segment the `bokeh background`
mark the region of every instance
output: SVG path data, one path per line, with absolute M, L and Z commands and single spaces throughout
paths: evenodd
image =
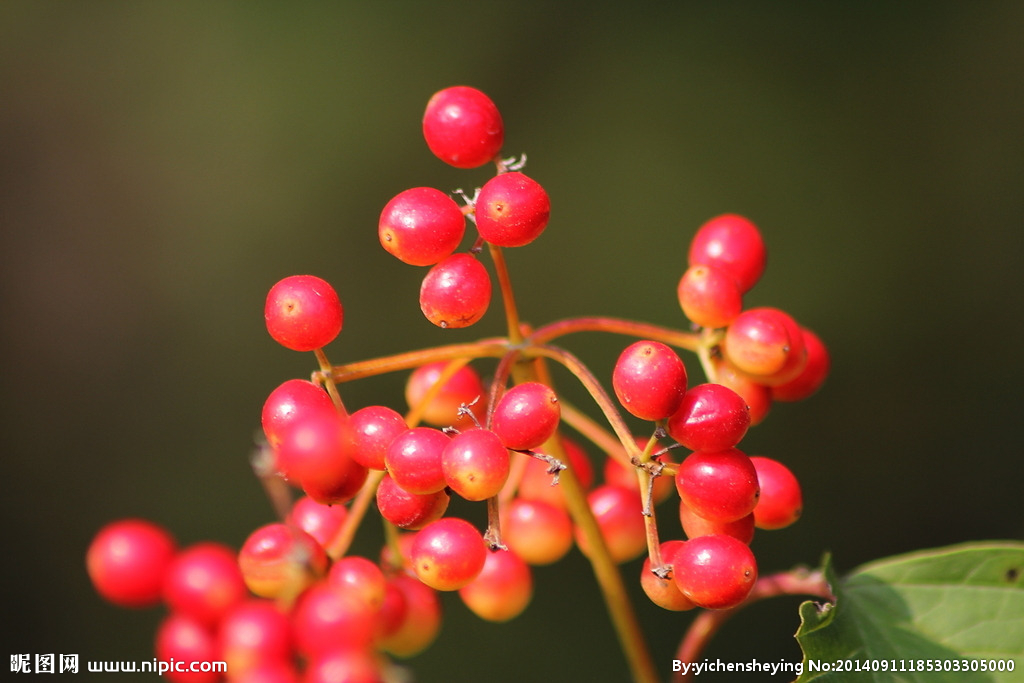
M 276 346 L 264 331 L 261 309 L 268 286 L 292 273 L 315 273 L 334 283 L 346 306 L 346 329 L 327 352 L 336 363 L 502 331 L 498 306 L 473 330 L 441 332 L 421 318 L 416 295 L 424 270 L 396 262 L 377 245 L 376 220 L 387 199 L 407 187 L 472 188 L 486 181 L 489 172 L 448 169 L 425 149 L 418 124 L 428 96 L 449 84 L 471 84 L 490 94 L 505 115 L 508 154 L 529 153 L 527 172 L 547 187 L 554 206 L 549 230 L 535 244 L 508 254 L 524 317 L 537 324 L 572 315 L 607 314 L 684 327 L 675 297 L 689 239 L 701 222 L 724 211 L 746 214 L 761 226 L 769 247 L 769 267 L 747 302 L 784 307 L 827 340 L 834 356 L 834 372 L 824 390 L 804 404 L 781 406 L 743 442 L 747 450 L 784 459 L 805 482 L 806 517 L 790 530 L 760 533 L 753 544 L 764 571 L 814 563 L 830 550 L 841 572 L 881 556 L 966 540 L 1024 537 L 1020 435 L 1024 242 L 1024 4 L 1013 2 L 712 3 L 454 2 L 231 3 L 6 2 L 0 5 L 0 326 L 4 653 L 79 653 L 83 659 L 148 659 L 159 610 L 133 612 L 107 606 L 94 595 L 84 571 L 84 551 L 96 529 L 116 517 L 143 516 L 169 526 L 183 544 L 211 538 L 236 546 L 273 515 L 246 462 L 265 395 L 286 378 L 309 376 L 314 360 Z M 627 673 L 587 564 L 575 552 L 558 566 L 536 570 L 535 602 L 524 616 L 506 625 L 482 625 L 451 595 L 441 639 L 410 664 L 420 681 L 626 680 Z M 727 625 L 707 654 L 728 660 L 797 660 L 795 599 L 758 605 Z M 663 612 L 639 599 L 636 606 L 664 675 L 690 615 Z M 580 334 L 563 340 L 605 379 L 625 339 Z M 343 388 L 349 405 L 401 402 L 402 377 L 386 376 Z M 357 551 L 376 554 L 381 534 L 372 520 L 357 538 Z M 638 561 L 623 567 L 635 592 Z

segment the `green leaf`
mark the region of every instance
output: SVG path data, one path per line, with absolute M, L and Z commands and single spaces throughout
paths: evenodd
M 1021 683 L 1024 679 L 1024 543 L 995 541 L 966 544 L 911 553 L 868 563 L 837 582 L 829 558 L 825 557 L 823 570 L 836 598 L 835 606 L 807 601 L 800 606 L 801 624 L 796 636 L 804 652 L 803 671 L 796 683 L 886 682 L 929 683 Z M 981 671 L 982 667 L 1001 663 L 1013 671 Z M 829 665 L 829 671 L 816 670 L 815 663 Z M 960 665 L 960 671 L 945 671 L 947 660 L 951 668 Z

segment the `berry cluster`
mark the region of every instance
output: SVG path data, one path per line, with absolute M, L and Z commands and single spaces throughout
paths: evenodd
M 828 354 L 816 335 L 776 308 L 743 309 L 742 299 L 764 270 L 766 252 L 759 229 L 743 217 L 728 215 L 711 220 L 696 232 L 677 295 L 694 329 L 683 331 L 614 318 L 574 318 L 534 329 L 521 323 L 502 249 L 532 243 L 548 224 L 550 202 L 542 186 L 521 172 L 526 160 L 501 159 L 504 125 L 495 103 L 476 89 L 459 86 L 440 91 L 428 101 L 422 129 L 430 151 L 450 165 L 469 170 L 493 162 L 498 172 L 470 197 L 457 191 L 464 205 L 437 189 L 418 186 L 395 195 L 382 210 L 377 233 L 384 249 L 407 264 L 430 267 L 420 290 L 420 307 L 427 319 L 443 328 L 465 328 L 482 318 L 492 301 L 492 279 L 479 257 L 486 247 L 495 268 L 508 325 L 508 337 L 455 344 L 334 366 L 323 351 L 343 328 L 343 306 L 331 284 L 310 274 L 287 277 L 271 287 L 263 310 L 269 335 L 288 349 L 315 353 L 318 368 L 309 379 L 288 379 L 267 396 L 261 416 L 265 437 L 253 464 L 282 520 L 257 528 L 236 552 L 207 542 L 180 551 L 169 533 L 148 521 L 124 520 L 103 528 L 88 551 L 88 572 L 102 597 L 130 608 L 164 603 L 170 611 L 156 637 L 158 658 L 227 661 L 229 680 L 281 682 L 380 681 L 393 679 L 392 657 L 410 657 L 432 644 L 442 626 L 438 591 L 457 591 L 467 608 L 485 620 L 504 621 L 519 615 L 532 599 L 532 566 L 556 563 L 576 546 L 590 559 L 604 591 L 614 591 L 618 573 L 600 570 L 647 554 L 639 582 L 652 601 L 669 610 L 730 608 L 745 600 L 757 579 L 757 565 L 748 546 L 756 529 L 779 529 L 798 519 L 802 504 L 799 483 L 786 466 L 766 457 L 749 457 L 737 447 L 751 426 L 763 419 L 772 401 L 800 400 L 816 391 L 828 372 Z M 573 354 L 551 343 L 567 334 L 588 331 L 613 332 L 638 338 L 621 353 L 611 377 L 612 394 Z M 406 384 L 407 412 L 372 404 L 349 413 L 338 387 L 345 382 L 392 371 L 411 371 Z M 552 362 L 567 368 L 590 393 L 606 425 L 561 400 L 548 371 Z M 377 559 L 348 554 L 351 542 L 374 502 L 388 530 Z M 654 509 L 676 491 L 684 540 L 660 541 Z M 447 514 L 452 495 L 487 505 L 487 529 Z M 676 348 L 695 352 L 707 381 L 693 386 Z M 597 484 L 593 464 L 577 437 L 588 439 L 606 455 Z M 219 675 L 169 672 L 171 680 L 216 681 Z M 618 406 L 648 427 L 637 437 Z M 472 245 L 460 252 L 469 220 L 476 228 Z M 498 360 L 484 380 L 479 370 L 489 360 Z M 674 462 L 679 447 L 692 452 Z

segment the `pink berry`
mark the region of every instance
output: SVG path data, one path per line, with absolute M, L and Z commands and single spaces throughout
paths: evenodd
M 764 383 L 777 384 L 794 378 L 806 362 L 806 353 L 799 325 L 788 314 L 776 308 L 762 307 L 747 310 L 740 314 L 727 329 L 722 349 L 726 360 L 740 371 Z
M 353 459 L 368 469 L 385 470 L 385 455 L 390 442 L 399 434 L 408 429 L 404 417 L 396 411 L 388 407 L 387 406 L 367 406 L 350 415 L 351 436 L 354 448 L 351 454 Z
M 697 325 L 709 328 L 719 328 L 728 326 L 742 311 L 742 296 L 734 279 L 724 271 L 714 267 L 705 265 L 696 265 L 690 267 L 681 278 L 677 290 L 679 301 L 684 314 L 690 320 Z
M 480 532 L 468 522 L 460 518 L 446 517 L 429 524 L 416 534 L 411 549 L 411 562 L 416 575 L 424 584 L 441 591 L 455 591 L 469 583 L 482 571 L 486 558 L 487 550 Z
M 690 450 L 717 451 L 733 447 L 742 440 L 751 423 L 750 411 L 745 401 L 734 391 L 720 384 L 707 383 L 692 387 L 686 392 L 678 409 L 667 421 L 666 428 L 671 437 Z
M 291 624 L 289 616 L 271 600 L 249 599 L 236 605 L 226 613 L 218 629 L 218 647 L 221 654 L 219 658 L 225 661 L 232 676 L 243 676 L 249 672 L 266 666 L 290 661 L 293 653 Z
M 278 465 L 285 477 L 302 488 L 308 496 L 323 504 L 345 503 L 355 496 L 367 478 L 367 469 L 352 458 L 353 447 L 348 419 L 336 413 L 332 415 L 314 414 L 306 417 L 292 427 L 277 449 Z
M 749 545 L 753 538 L 755 530 L 755 519 L 753 513 L 739 519 L 728 522 L 713 521 L 701 517 L 692 511 L 685 502 L 680 501 L 679 513 L 681 525 L 686 536 L 691 539 L 699 536 L 714 535 L 726 535 L 731 536 L 744 543 Z
M 500 247 L 514 247 L 523 246 L 535 240 L 543 231 L 549 221 L 550 203 L 547 193 L 539 183 L 519 172 L 508 172 L 497 175 L 485 184 L 476 200 L 474 212 L 479 233 L 487 242 Z
M 424 422 L 439 427 L 452 426 L 462 428 L 475 424 L 469 416 L 459 414 L 459 410 L 462 405 L 467 405 L 479 422 L 484 420 L 486 408 L 485 391 L 481 377 L 471 365 L 465 365 L 450 376 L 422 412 L 421 417 Z M 405 386 L 405 398 L 410 409 L 417 409 L 427 394 L 438 381 L 448 365 L 447 360 L 422 365 L 411 373 Z
M 470 610 L 483 620 L 494 622 L 503 622 L 511 620 L 525 610 L 532 598 L 533 589 L 532 574 L 528 565 L 511 550 L 498 550 L 487 553 L 483 569 L 471 582 L 459 590 L 460 597 Z
M 238 563 L 246 584 L 251 592 L 261 597 L 273 598 L 285 594 L 296 595 L 326 572 L 328 560 L 323 548 L 318 541 L 303 530 L 281 523 L 274 523 L 259 528 L 251 533 L 239 552 Z
M 248 597 L 248 591 L 238 566 L 236 552 L 224 544 L 212 542 L 201 542 L 183 550 L 175 557 L 168 568 L 163 588 L 165 602 L 172 611 L 187 614 L 209 626 L 216 625 L 231 608 Z
M 333 563 L 326 577 L 327 584 L 338 590 L 349 593 L 362 601 L 376 614 L 382 606 L 384 601 L 386 589 L 386 580 L 382 570 L 379 565 L 365 557 L 350 555 L 339 559 Z
M 551 388 L 539 382 L 527 382 L 515 386 L 508 390 L 497 403 L 492 418 L 491 427 L 507 448 L 514 450 L 530 450 L 538 448 L 554 434 L 560 420 L 560 408 L 557 397 Z
M 501 525 L 503 542 L 527 563 L 533 565 L 546 565 L 558 561 L 568 553 L 573 544 L 573 526 L 567 512 L 563 509 L 548 502 L 515 498 L 501 508 Z
M 441 461 L 445 479 L 449 487 L 462 498 L 472 501 L 481 501 L 496 495 L 503 487 L 509 475 L 510 463 L 508 451 L 497 434 L 487 429 L 472 429 L 455 435 L 444 448 Z
M 769 530 L 785 528 L 795 522 L 802 515 L 803 504 L 801 488 L 797 479 L 790 469 L 778 461 L 762 456 L 752 456 L 750 459 L 755 467 L 761 491 L 760 497 L 754 511 L 754 520 L 757 527 Z
M 769 412 L 774 402 L 772 388 L 765 385 L 738 371 L 728 363 L 720 359 L 712 360 L 716 373 L 715 378 L 717 383 L 732 390 L 742 398 L 748 408 L 750 417 L 750 426 L 754 426 L 763 421 Z
M 342 329 L 343 309 L 337 294 L 330 284 L 320 278 L 310 275 L 298 275 L 285 278 L 274 285 L 268 294 L 265 307 L 265 319 L 267 328 L 272 338 L 287 348 L 297 351 L 310 351 L 324 347 L 334 339 Z
M 485 267 L 471 254 L 459 253 L 446 257 L 429 270 L 422 283 L 420 293 L 420 307 L 426 318 L 439 327 L 452 329 L 468 327 L 482 318 L 490 303 L 492 287 L 490 277 Z
M 410 493 L 423 495 L 435 493 L 444 489 L 447 485 L 442 464 L 442 453 L 452 439 L 440 430 L 427 427 L 417 427 L 407 430 L 393 439 L 387 451 L 385 459 L 388 473 L 397 485 Z
M 677 489 L 684 503 L 699 516 L 712 521 L 729 522 L 745 517 L 753 511 L 758 500 L 759 492 L 757 473 L 748 456 L 737 449 L 733 448 L 716 452 L 693 452 L 679 465 L 676 477 Z
M 682 593 L 698 606 L 710 609 L 725 609 L 736 606 L 749 595 L 757 579 L 758 572 L 755 558 L 748 546 L 731 536 L 710 535 L 697 537 L 687 541 L 673 553 L 673 578 Z
M 651 341 L 638 341 L 626 348 L 619 357 L 612 375 L 613 388 L 621 404 L 632 414 L 641 419 L 653 421 L 667 418 L 677 410 L 686 390 L 687 374 L 683 362 L 671 348 L 661 342 Z
M 727 214 L 712 219 L 699 228 L 692 241 L 689 252 L 689 266 L 704 265 L 720 269 L 733 278 L 742 294 L 751 289 L 761 276 L 765 267 L 767 255 L 765 246 L 759 230 L 752 222 L 742 216 Z
M 302 496 L 293 504 L 286 521 L 290 524 L 301 529 L 315 538 L 325 549 L 339 532 L 348 515 L 348 509 L 341 505 L 328 505 L 320 503 L 307 496 Z
M 685 611 L 695 608 L 694 603 L 681 592 L 670 574 L 668 578 L 663 579 L 652 572 L 650 558 L 644 560 L 640 581 L 641 587 L 654 604 L 671 611 Z M 660 552 L 663 562 L 671 566 L 675 551 L 682 546 L 683 541 L 675 540 L 661 542 Z
M 104 599 L 118 606 L 135 608 L 154 606 L 160 602 L 166 573 L 175 556 L 176 544 L 169 532 L 162 527 L 148 521 L 139 519 L 125 519 L 108 524 L 99 531 L 89 546 L 86 556 L 87 571 L 96 590 Z
M 521 498 L 537 501 L 544 501 L 563 509 L 568 509 L 565 495 L 559 485 L 552 485 L 553 475 L 548 472 L 549 464 L 542 460 L 527 456 L 528 460 L 518 487 L 518 493 Z M 590 490 L 594 482 L 593 466 L 585 450 L 576 442 L 559 434 L 559 442 L 565 454 L 564 464 L 571 468 L 584 491 Z
M 321 580 L 303 593 L 292 613 L 293 630 L 297 649 L 306 656 L 316 656 L 340 649 L 367 649 L 372 645 L 375 628 L 375 609 L 358 597 L 353 590 L 342 590 Z
M 503 142 L 504 127 L 500 112 L 490 98 L 477 89 L 466 86 L 453 86 L 435 93 L 428 102 L 422 124 L 424 137 L 430 150 L 443 161 L 455 167 L 465 169 L 478 167 L 494 159 L 500 152 Z
M 646 547 L 646 534 L 641 499 L 638 491 L 606 484 L 596 488 L 588 494 L 588 502 L 599 527 L 613 561 L 617 563 L 622 563 L 638 557 Z M 585 536 L 577 529 L 576 538 L 579 549 L 588 556 L 591 550 Z
M 415 578 L 402 574 L 391 577 L 382 611 L 382 621 L 391 621 L 390 628 L 385 628 L 383 636 L 379 642 L 381 648 L 398 657 L 410 657 L 423 651 L 436 639 L 441 627 L 441 603 L 436 591 Z
M 199 670 L 191 671 L 188 667 L 193 663 L 210 663 L 220 660 L 216 637 L 212 630 L 195 618 L 185 614 L 171 613 L 162 620 L 157 630 L 155 642 L 155 656 L 163 662 L 187 663 L 182 667 L 172 667 L 163 674 L 171 683 L 214 683 L 223 679 L 222 674 L 212 669 L 204 671 Z
M 815 393 L 824 382 L 830 370 L 830 358 L 827 348 L 816 333 L 806 328 L 801 328 L 802 336 L 807 354 L 806 364 L 802 370 L 793 378 L 786 382 L 771 387 L 771 397 L 780 401 L 796 401 L 805 399 Z
M 314 413 L 330 415 L 338 412 L 328 394 L 319 386 L 307 380 L 293 379 L 283 383 L 273 390 L 264 403 L 262 414 L 262 425 L 267 440 L 271 447 L 278 447 L 290 426 L 304 417 Z
M 433 265 L 453 253 L 462 240 L 465 230 L 465 218 L 460 208 L 452 198 L 438 190 L 428 187 L 417 187 L 402 192 L 390 200 L 383 210 L 379 222 L 379 239 L 384 249 L 403 262 L 417 266 Z
M 378 486 L 376 493 L 376 502 L 382 517 L 401 529 L 416 530 L 442 517 L 447 509 L 450 501 L 450 494 L 443 489 L 433 493 L 423 494 L 415 494 L 402 489 L 389 475 L 385 475 Z

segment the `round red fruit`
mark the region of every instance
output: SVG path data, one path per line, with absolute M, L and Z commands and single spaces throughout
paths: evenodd
M 508 172 L 497 175 L 485 184 L 476 200 L 474 212 L 479 233 L 487 242 L 500 247 L 514 247 L 523 246 L 535 240 L 542 233 L 548 222 L 550 213 L 550 202 L 547 193 L 539 183 L 519 172 Z
M 328 562 L 324 549 L 315 538 L 300 529 L 281 523 L 273 523 L 259 528 L 251 533 L 238 554 L 238 564 L 246 584 L 251 592 L 261 597 L 274 598 L 284 594 L 296 595 L 326 571 Z
M 502 538 L 509 548 L 530 565 L 544 565 L 554 563 L 568 553 L 573 543 L 573 526 L 568 514 L 564 509 L 547 502 L 515 498 L 501 508 L 501 516 Z
M 749 547 L 731 536 L 717 535 L 696 537 L 683 543 L 672 555 L 673 569 L 673 578 L 682 593 L 698 606 L 710 609 L 725 609 L 736 606 L 749 595 L 757 579 L 758 572 L 755 558 Z
M 690 450 L 715 451 L 731 448 L 740 442 L 751 424 L 750 412 L 745 400 L 734 391 L 720 384 L 707 383 L 692 387 L 686 393 L 678 409 L 667 421 L 666 428 L 671 437 Z
M 334 339 L 342 329 L 343 319 L 343 309 L 337 294 L 330 284 L 318 277 L 310 275 L 297 275 L 285 278 L 274 285 L 268 294 L 265 307 L 265 319 L 267 328 L 272 338 L 287 348 L 297 351 L 310 351 L 324 347 Z
M 385 475 L 378 486 L 376 493 L 376 502 L 382 517 L 401 529 L 417 530 L 429 523 L 441 518 L 447 509 L 450 501 L 450 496 L 445 489 L 430 494 L 414 494 L 404 490 L 389 475 Z
M 443 490 L 447 484 L 442 466 L 442 453 L 451 440 L 443 431 L 427 427 L 415 427 L 404 432 L 391 441 L 385 458 L 387 470 L 396 484 L 406 491 L 416 494 L 430 494 Z
M 157 630 L 155 644 L 155 655 L 162 662 L 188 663 L 181 668 L 171 667 L 163 675 L 174 683 L 214 683 L 223 679 L 222 675 L 213 669 L 189 671 L 189 663 L 212 663 L 220 659 L 216 638 L 212 631 L 201 622 L 186 614 L 172 613 L 162 620 Z
M 248 591 L 238 566 L 236 553 L 226 545 L 213 542 L 201 542 L 179 552 L 168 568 L 163 587 L 164 599 L 171 611 L 187 614 L 209 626 L 216 625 L 231 608 L 248 597 Z
M 457 203 L 450 197 L 438 190 L 428 187 L 417 187 L 402 192 L 389 201 L 382 211 L 378 229 L 380 242 L 386 251 L 407 264 L 418 266 L 433 265 L 454 252 L 462 240 L 465 230 L 465 218 Z
M 266 400 L 262 412 L 262 427 L 270 447 L 277 448 L 292 425 L 310 414 L 322 414 L 331 415 L 338 412 L 328 394 L 319 386 L 307 380 L 293 379 L 283 383 L 273 390 Z
M 641 587 L 654 604 L 671 611 L 686 611 L 695 607 L 694 603 L 681 592 L 673 579 L 670 572 L 668 578 L 662 578 L 651 571 L 651 563 L 649 557 L 644 560 L 640 578 Z M 671 568 L 675 551 L 682 546 L 683 541 L 671 540 L 661 543 L 660 548 L 660 554 L 663 562 Z
M 422 282 L 420 293 L 420 306 L 425 317 L 438 327 L 452 329 L 468 327 L 482 318 L 490 303 L 492 287 L 490 277 L 485 267 L 472 254 L 458 253 L 445 258 L 430 269 Z
M 480 376 L 472 366 L 465 365 L 454 372 L 444 383 L 426 406 L 422 408 L 421 417 L 424 422 L 439 427 L 467 427 L 474 424 L 470 416 L 460 414 L 460 408 L 465 405 L 480 422 L 484 419 L 487 401 L 481 400 L 485 392 Z M 410 409 L 419 410 L 424 399 L 449 365 L 449 361 L 439 361 L 421 366 L 411 373 L 405 386 L 405 398 Z
M 435 93 L 428 102 L 422 124 L 424 137 L 429 148 L 439 159 L 455 167 L 465 169 L 478 167 L 491 161 L 499 154 L 503 141 L 504 126 L 500 112 L 489 97 L 477 89 L 466 86 L 453 86 Z
M 682 309 L 687 318 L 698 326 L 709 328 L 719 328 L 728 326 L 742 311 L 742 296 L 734 279 L 724 271 L 714 267 L 699 264 L 690 267 L 681 278 L 677 290 L 678 298 Z
M 758 503 L 759 491 L 757 473 L 748 456 L 737 448 L 714 452 L 699 451 L 690 454 L 679 466 L 676 478 L 677 489 L 684 503 L 697 515 L 711 521 L 728 522 L 737 520 L 750 514 Z
M 591 491 L 587 499 L 613 562 L 622 563 L 638 557 L 646 547 L 646 532 L 640 495 L 637 491 L 617 486 L 605 484 Z M 581 551 L 587 556 L 590 552 L 589 544 L 582 532 L 577 528 L 576 539 Z
M 793 378 L 803 367 L 806 361 L 806 352 L 799 326 L 791 316 L 778 309 L 767 307 L 748 309 L 740 314 L 727 329 L 722 349 L 725 357 L 735 368 L 765 384 L 778 384 Z
M 125 519 L 105 525 L 92 540 L 86 555 L 87 572 L 96 590 L 104 599 L 118 606 L 135 608 L 153 606 L 160 602 L 166 573 L 175 555 L 177 545 L 169 532 L 162 527 L 146 520 L 136 519 Z
M 455 591 L 470 583 L 481 571 L 486 560 L 487 549 L 480 533 L 473 525 L 463 519 L 448 517 L 431 523 L 418 532 L 413 540 L 410 559 L 416 575 L 423 583 L 438 591 Z
M 357 411 L 350 416 L 351 437 L 353 442 L 352 458 L 361 465 L 370 469 L 385 470 L 385 457 L 388 446 L 395 437 L 408 429 L 404 417 L 396 411 L 388 407 L 378 405 L 376 406 L 367 406 Z
M 526 563 L 510 550 L 498 550 L 487 553 L 484 567 L 474 580 L 459 590 L 460 597 L 470 610 L 482 619 L 493 622 L 505 622 L 517 616 L 525 610 L 532 598 L 533 586 L 531 570 Z
M 806 328 L 800 328 L 807 354 L 806 363 L 797 376 L 786 382 L 771 387 L 771 394 L 774 399 L 781 401 L 796 401 L 805 399 L 815 393 L 825 381 L 830 370 L 830 356 L 826 347 L 817 334 Z
M 671 348 L 661 342 L 651 341 L 638 341 L 626 348 L 619 357 L 612 374 L 613 388 L 621 404 L 632 414 L 641 419 L 655 421 L 667 418 L 677 410 L 686 391 L 687 375 L 683 362 Z
M 766 264 L 767 252 L 760 232 L 756 225 L 744 217 L 732 214 L 725 214 L 712 219 L 699 228 L 692 241 L 689 252 L 689 266 L 704 265 L 720 269 L 734 279 L 741 294 L 751 289 L 763 273 Z
M 491 427 L 507 448 L 514 450 L 530 450 L 538 448 L 554 434 L 560 419 L 560 407 L 557 397 L 551 388 L 539 382 L 526 382 L 510 388 L 497 403 L 492 418 Z
M 509 475 L 510 464 L 508 451 L 496 433 L 486 429 L 472 429 L 453 436 L 442 452 L 442 467 L 447 484 L 453 491 L 466 500 L 481 501 L 496 495 L 502 489 Z
M 803 506 L 802 493 L 799 482 L 791 470 L 778 461 L 762 456 L 754 456 L 750 458 L 756 470 L 761 490 L 760 498 L 754 510 L 754 518 L 756 527 L 769 530 L 785 528 L 795 522 L 801 515 Z

